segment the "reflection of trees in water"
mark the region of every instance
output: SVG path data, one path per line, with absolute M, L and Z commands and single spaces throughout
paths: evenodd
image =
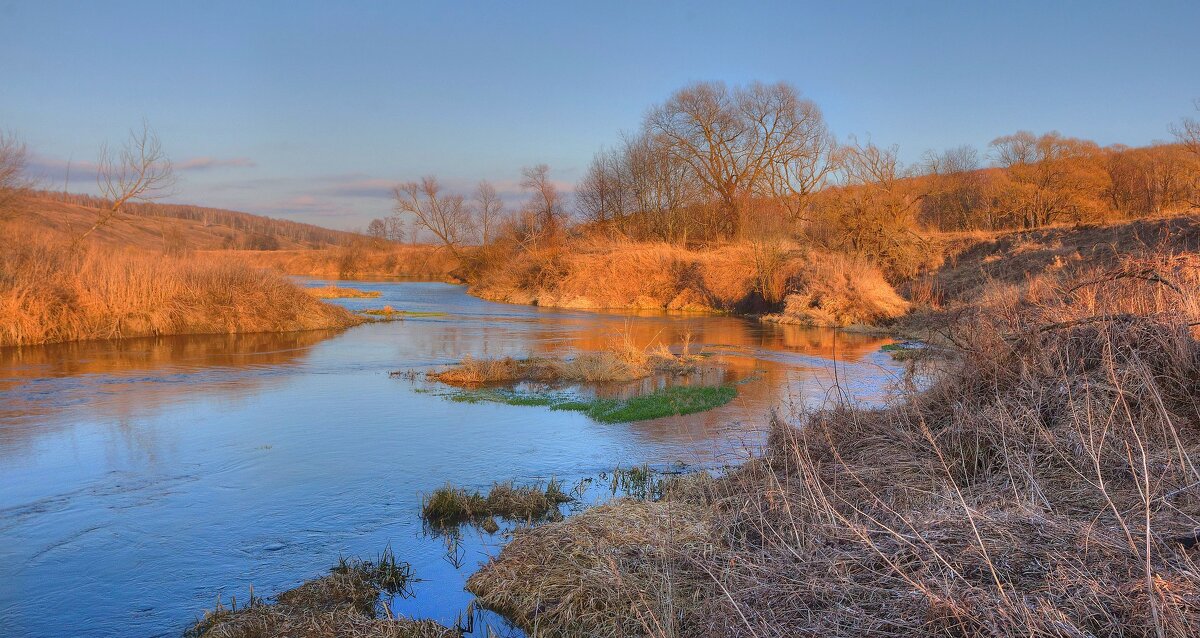
M 31 347 L 0 349 L 0 453 L 9 452 L 35 435 L 44 435 L 70 423 L 69 419 L 46 418 L 85 408 L 88 417 L 118 421 L 123 429 L 136 428 L 133 421 L 168 405 L 202 394 L 215 394 L 228 401 L 240 400 L 283 378 L 262 371 L 296 365 L 308 355 L 313 345 L 339 333 L 335 331 L 310 331 L 306 332 L 179 336 L 65 343 Z

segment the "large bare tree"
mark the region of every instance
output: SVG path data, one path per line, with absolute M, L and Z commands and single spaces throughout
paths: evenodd
M 756 197 L 773 197 L 786 204 L 788 213 L 798 218 L 802 215 L 808 196 L 820 187 L 830 172 L 834 146 L 818 107 L 787 83 L 766 84 L 756 83 L 731 89 L 722 83 L 700 82 L 679 90 L 646 117 L 646 131 L 664 141 L 673 155 L 687 164 L 695 175 L 723 206 L 731 233 L 736 233 L 749 203 Z
M 157 135 L 144 121 L 140 129 L 131 130 L 127 139 L 120 149 L 114 153 L 106 144 L 102 146 L 99 156 L 97 175 L 97 185 L 101 196 L 107 203 L 98 210 L 96 222 L 74 238 L 72 246 L 77 246 L 87 237 L 97 230 L 121 219 L 127 205 L 132 202 L 149 202 L 169 196 L 173 191 L 176 181 L 172 163 L 165 153 Z
M 395 187 L 394 192 L 396 214 L 410 214 L 418 226 L 429 231 L 455 255 L 461 257 L 461 244 L 471 235 L 472 225 L 469 213 L 461 195 L 445 193 L 436 177 L 427 175 L 418 182 L 408 182 Z
M 16 215 L 23 198 L 31 186 L 31 182 L 24 176 L 28 161 L 28 153 L 26 145 L 14 134 L 0 131 L 0 220 L 7 219 Z

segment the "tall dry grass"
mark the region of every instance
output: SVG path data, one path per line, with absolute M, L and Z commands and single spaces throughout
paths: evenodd
M 794 303 L 806 294 L 802 303 L 817 309 L 813 312 L 784 314 L 783 320 L 831 327 L 890 318 L 902 313 L 907 307 L 875 267 L 863 261 L 772 242 L 743 242 L 701 250 L 691 250 L 668 244 L 583 239 L 574 241 L 567 250 L 518 253 L 504 263 L 478 269 L 471 281 L 472 293 L 491 300 L 574 308 L 662 309 L 696 311 L 772 312 L 784 310 L 786 300 Z
M 174 334 L 273 332 L 345 327 L 361 321 L 342 308 L 320 302 L 279 275 L 219 259 L 193 256 L 173 257 L 135 251 L 84 247 L 73 251 L 65 244 L 48 238 L 10 237 L 0 256 L 0 346 L 36 344 L 78 340 Z
M 999 294 L 964 318 L 953 335 L 960 354 L 932 386 L 884 409 L 867 410 L 842 405 L 774 423 L 765 454 L 727 476 L 658 503 L 620 501 L 576 518 L 522 533 L 468 583 L 483 603 L 501 609 L 540 634 L 607 636 L 1149 636 L 1200 636 L 1200 341 L 1200 261 L 1193 255 L 1134 260 L 1065 280 L 1048 275 L 1016 294 Z

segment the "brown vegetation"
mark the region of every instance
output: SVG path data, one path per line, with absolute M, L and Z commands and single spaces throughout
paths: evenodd
M 570 358 L 552 358 L 540 357 L 524 359 L 505 358 L 495 359 L 477 359 L 467 356 L 458 364 L 444 371 L 427 374 L 427 378 L 460 387 L 474 387 L 491 384 L 509 384 L 522 381 L 553 382 L 619 382 L 644 378 L 654 373 L 682 375 L 696 371 L 700 354 L 690 352 L 690 344 L 684 342 L 680 354 L 672 353 L 665 345 L 651 351 L 633 344 L 627 335 L 622 339 L 614 340 L 604 351 L 580 353 Z
M 665 244 L 634 244 L 597 241 L 572 245 L 572 251 L 542 251 L 521 253 L 505 268 L 482 272 L 471 284 L 472 293 L 493 300 L 572 308 L 616 308 L 751 312 L 780 307 L 789 294 L 809 295 L 808 302 L 819 311 L 805 314 L 788 314 L 797 322 L 835 326 L 879 321 L 901 315 L 906 307 L 876 269 L 867 262 L 820 252 L 749 242 L 706 250 L 690 250 Z M 848 275 L 861 278 L 850 282 Z
M 1194 462 L 1200 449 L 1200 262 L 1189 255 L 1125 261 L 1113 270 L 1098 269 L 1083 277 L 1041 276 L 1018 294 L 988 296 L 988 304 L 962 317 L 955 334 L 960 356 L 928 389 L 877 411 L 841 406 L 806 415 L 798 428 L 776 420 L 764 455 L 726 476 L 654 503 L 620 501 L 567 520 L 522 532 L 467 584 L 480 600 L 528 627 L 559 635 L 619 636 L 792 635 L 1192 636 L 1200 625 L 1200 572 L 1195 561 L 1200 514 L 1200 477 Z
M 209 250 L 267 248 L 283 250 L 305 249 L 312 245 L 323 245 L 319 227 L 231 211 L 162 203 L 130 203 L 125 206 L 123 215 L 119 222 L 98 228 L 88 237 L 89 242 L 100 245 L 138 248 L 172 254 Z M 29 193 L 21 204 L 15 227 L 24 230 L 12 232 L 48 233 L 68 241 L 91 226 L 95 221 L 103 202 L 96 197 L 48 192 Z M 327 231 L 340 241 L 349 242 L 352 234 Z
M 216 255 L 256 267 L 267 268 L 286 274 L 330 278 L 381 277 L 398 277 L 434 281 L 453 280 L 461 262 L 451 253 L 438 247 L 423 245 L 373 244 L 365 242 L 352 242 L 344 246 L 315 250 L 231 251 L 222 251 Z
M 185 634 L 189 638 L 263 638 L 274 637 L 307 638 L 448 638 L 462 635 L 432 621 L 395 618 L 385 607 L 386 617 L 379 617 L 380 595 L 404 590 L 411 575 L 407 564 L 397 562 L 388 552 L 379 562 L 343 561 L 328 574 L 281 593 L 272 604 L 253 597 L 239 609 L 235 603 L 228 608 L 219 604 Z
M 311 288 L 305 288 L 304 291 L 319 299 L 352 298 L 377 298 L 383 294 L 379 291 L 367 291 L 346 287 L 341 287 L 333 285 L 327 285 L 327 286 Z
M 73 248 L 55 239 L 11 236 L 0 254 L 0 346 L 153 335 L 289 331 L 352 326 L 362 321 L 344 309 L 321 302 L 278 275 L 217 259 L 193 257 L 170 257 L 131 250 L 102 249 L 86 245 Z

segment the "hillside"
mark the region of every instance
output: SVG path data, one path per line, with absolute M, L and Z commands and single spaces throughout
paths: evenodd
M 328 229 L 313 225 L 228 210 L 177 204 L 130 204 L 121 220 L 95 231 L 91 236 L 100 244 L 129 246 L 167 252 L 181 252 L 187 250 L 253 249 L 303 249 L 346 244 L 361 238 L 359 234 Z M 27 227 L 66 237 L 83 232 L 95 223 L 101 201 L 91 196 L 43 192 L 35 195 L 26 203 L 20 223 Z
M 986 287 L 992 286 L 993 290 L 1022 285 L 1037 275 L 1058 273 L 1069 274 L 1089 269 L 1115 267 L 1125 256 L 1169 255 L 1200 252 L 1200 213 L 1175 217 L 1137 220 L 1116 223 L 1052 227 L 1035 230 L 1004 233 L 981 239 L 956 238 L 944 243 L 945 259 L 940 267 L 901 285 L 900 290 L 914 302 L 949 307 L 975 303 Z

